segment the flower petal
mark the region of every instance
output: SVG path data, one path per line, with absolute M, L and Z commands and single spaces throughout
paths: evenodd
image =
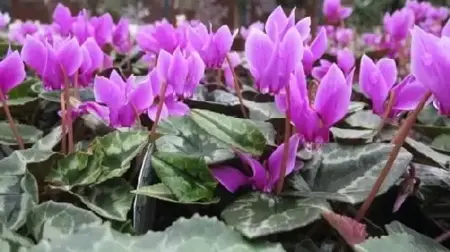
M 15 87 L 22 83 L 26 76 L 25 69 L 23 62 L 18 52 L 16 51 L 6 56 L 7 57 L 0 62 L 0 83 L 2 91 L 5 97 L 9 91 Z
M 322 27 L 316 37 L 311 44 L 310 47 L 311 53 L 312 51 L 313 59 L 314 61 L 320 59 L 323 55 L 328 47 L 328 40 L 326 32 L 326 28 Z
M 409 75 L 403 79 L 400 83 L 395 86 L 392 90 L 394 97 L 393 111 L 394 110 L 407 111 L 414 110 L 420 101 L 423 96 L 427 91 L 426 87 L 415 79 L 412 75 Z
M 279 32 L 282 32 L 282 29 L 284 29 L 288 22 L 287 17 L 282 7 L 278 6 L 275 10 L 273 10 L 267 19 L 265 26 L 265 30 L 267 34 L 270 38 L 274 42 L 279 40 Z
M 125 95 L 117 84 L 110 80 L 104 77 L 100 76 L 96 76 L 94 82 L 94 92 L 95 98 L 97 102 L 106 104 L 110 109 L 117 108 L 125 104 Z
M 66 75 L 69 76 L 73 75 L 79 68 L 81 65 L 83 59 L 83 55 L 77 40 L 73 38 L 68 41 L 63 42 L 63 45 L 60 46 L 56 52 L 57 57 L 59 62 L 61 66 L 64 70 Z
M 264 191 L 268 183 L 267 177 L 266 175 L 266 171 L 262 164 L 258 161 L 252 158 L 251 155 L 243 153 L 237 152 L 237 154 L 243 163 L 251 168 L 252 172 L 252 177 L 250 178 L 251 182 L 252 183 L 254 188 L 260 190 L 260 191 Z
M 302 37 L 303 41 L 305 41 L 310 36 L 311 28 L 311 18 L 309 17 L 305 17 L 296 23 L 296 25 L 295 25 L 297 30 L 300 34 Z
M 251 73 L 255 79 L 259 79 L 265 71 L 267 64 L 270 60 L 275 52 L 274 50 L 275 46 L 274 45 L 268 36 L 261 31 L 254 29 L 250 33 L 245 43 L 245 55 L 249 64 L 249 68 Z
M 376 65 L 380 71 L 384 79 L 388 89 L 392 88 L 392 86 L 396 83 L 398 71 L 397 73 L 397 67 L 395 61 L 395 60 L 388 58 L 381 58 L 376 64 Z
M 224 167 L 220 167 L 211 169 L 212 174 L 222 186 L 224 186 L 228 191 L 233 193 L 237 191 L 237 189 L 241 187 L 242 186 L 249 184 L 249 178 L 237 169 L 230 166 L 222 166 Z
M 269 183 L 272 189 L 277 182 L 279 178 L 280 172 L 284 151 L 284 143 L 279 146 L 276 149 L 270 156 L 268 160 L 268 167 L 270 178 Z M 294 169 L 296 161 L 296 156 L 299 143 L 299 134 L 295 134 L 290 137 L 289 142 L 289 148 L 286 165 L 286 171 L 285 176 L 289 175 Z
M 21 53 L 22 60 L 30 67 L 39 74 L 42 75 L 44 71 L 44 66 L 43 62 L 46 58 L 47 50 L 44 44 L 39 40 L 33 36 L 28 35 L 25 40 L 25 42 L 22 48 Z
M 389 94 L 390 88 L 388 88 L 382 75 L 379 69 L 369 57 L 365 55 L 362 56 L 359 77 L 359 83 L 361 90 L 372 102 L 374 111 L 379 114 L 382 114 L 384 109 L 384 104 Z

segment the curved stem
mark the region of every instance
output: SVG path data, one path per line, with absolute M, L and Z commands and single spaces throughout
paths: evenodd
M 371 191 L 358 211 L 355 220 L 360 221 L 365 215 L 390 171 L 396 159 L 409 132 L 417 118 L 418 115 L 431 95 L 431 92 L 427 92 L 416 107 L 416 109 L 409 114 L 405 121 L 401 126 L 396 136 L 392 141 L 393 144 L 395 144 L 389 156 L 388 160 L 372 188 Z
M 226 59 L 226 60 L 228 64 L 232 73 L 234 81 L 234 87 L 240 103 L 241 111 L 243 115 L 244 118 L 248 118 L 247 112 L 245 109 L 243 102 L 242 91 L 239 85 L 237 77 L 233 67 L 232 66 L 231 61 L 229 56 L 227 54 Z
M 447 231 L 435 238 L 436 241 L 439 242 L 439 243 L 444 241 L 448 239 L 449 237 L 450 239 L 450 230 Z
M 68 133 L 68 148 L 67 150 L 69 155 L 73 150 L 74 146 L 73 135 L 73 131 L 72 112 L 70 102 L 69 103 L 70 96 L 69 92 L 70 86 L 69 79 L 63 68 L 64 80 L 64 87 L 63 91 L 64 95 L 64 102 L 66 107 L 65 120 L 66 125 Z
M 279 178 L 276 187 L 276 194 L 279 195 L 283 189 L 285 176 L 287 167 L 287 161 L 289 154 L 289 139 L 291 134 L 290 113 L 291 113 L 290 88 L 288 84 L 286 87 L 286 96 L 287 104 L 286 113 L 285 128 L 284 143 L 283 158 L 281 164 Z
M 61 136 L 61 152 L 64 154 L 66 154 L 67 143 L 65 142 L 67 141 L 66 136 L 66 109 L 64 95 L 62 92 L 60 96 L 61 115 L 61 129 L 62 127 Z
M 164 99 L 167 87 L 167 83 L 165 82 L 163 82 L 159 95 L 159 101 L 156 114 L 155 120 L 152 126 L 150 133 L 150 138 L 151 136 L 152 138 L 156 131 L 157 125 L 160 119 L 161 114 L 163 105 L 164 105 Z
M 2 91 L 0 89 L 0 98 L 2 102 L 2 105 L 4 109 L 5 114 L 7 118 L 11 129 L 16 139 L 20 149 L 25 149 L 24 143 L 18 131 L 17 127 L 14 122 L 8 106 L 6 98 Z
M 374 138 L 376 138 L 380 133 L 386 124 L 390 114 L 391 114 L 393 106 L 395 101 L 395 97 L 393 92 L 391 91 L 389 95 L 389 98 L 386 109 L 383 115 L 382 120 L 375 133 Z

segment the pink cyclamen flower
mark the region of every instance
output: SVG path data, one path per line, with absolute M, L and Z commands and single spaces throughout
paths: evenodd
M 165 82 L 170 86 L 171 86 L 175 95 L 182 98 L 186 98 L 192 96 L 195 88 L 199 83 L 204 74 L 205 69 L 205 65 L 198 53 L 194 51 L 190 53 L 188 57 L 178 48 L 174 51 L 173 55 L 163 50 L 161 50 L 158 57 L 156 69 L 157 69 L 159 76 L 159 81 Z
M 90 19 L 90 23 L 92 24 L 94 32 L 94 37 L 99 46 L 103 47 L 106 44 L 111 43 L 114 27 L 114 23 L 112 17 L 109 13 L 106 13 L 100 16 L 95 16 Z
M 60 3 L 59 2 L 54 10 L 54 11 L 52 16 L 54 25 L 56 30 L 60 31 L 59 32 L 62 36 L 66 36 L 70 35 L 72 27 L 72 25 L 75 19 L 72 15 L 70 9 L 64 5 Z
M 162 108 L 160 116 L 160 119 L 164 119 L 170 116 L 182 116 L 188 114 L 190 110 L 188 106 L 178 99 L 171 85 L 167 85 L 165 92 L 161 98 L 161 92 L 163 81 L 160 77 L 158 71 L 158 66 L 154 69 L 149 73 L 149 82 L 151 86 L 153 96 L 150 98 L 151 104 L 147 110 L 147 114 L 150 119 L 154 121 L 156 120 L 157 111 L 161 101 L 163 103 Z
M 82 56 L 82 62 L 80 66 L 77 78 L 78 84 L 85 87 L 92 83 L 92 81 L 94 78 L 94 73 L 102 68 L 104 64 L 104 59 L 105 55 L 104 53 L 93 37 L 89 37 L 81 46 Z M 75 79 L 75 77 L 72 78 Z
M 32 35 L 36 34 L 39 30 L 39 23 L 30 21 L 23 22 L 19 20 L 17 20 L 11 24 L 9 29 L 8 36 L 9 41 L 22 45 L 25 41 L 25 39 L 28 35 Z
M 387 103 L 390 95 L 393 95 L 392 111 L 390 112 L 389 117 L 393 117 L 402 111 L 413 110 L 419 102 L 422 95 L 426 92 L 426 88 L 418 82 L 412 76 L 408 76 L 402 81 L 399 84 L 395 85 L 397 78 L 397 69 L 395 61 L 393 59 L 385 58 L 380 59 L 376 64 L 367 56 L 363 55 L 361 62 L 359 77 L 359 83 L 361 90 L 372 102 L 372 108 L 375 114 L 382 116 L 385 112 Z
M 237 67 L 237 66 L 241 64 L 241 59 L 238 53 L 234 51 L 229 53 L 229 57 L 231 65 L 227 62 L 229 61 L 225 61 L 222 67 L 223 72 L 225 80 L 225 84 L 230 88 L 234 88 L 234 82 L 233 69 Z
M 197 51 L 204 62 L 207 68 L 212 69 L 220 69 L 227 55 L 230 51 L 235 37 L 237 32 L 233 35 L 227 25 L 222 26 L 214 33 L 210 28 L 209 32 L 204 24 L 200 23 L 194 27 L 189 26 L 187 32 L 187 37 L 191 50 Z
M 439 38 L 431 34 L 427 33 L 420 28 L 416 26 L 412 29 L 411 54 L 411 72 L 417 80 L 424 85 L 427 89 L 431 91 L 435 99 L 435 103 L 443 115 L 450 115 L 450 89 L 448 83 L 450 64 L 450 57 L 448 53 L 450 46 L 450 38 L 446 36 Z
M 83 56 L 80 46 L 75 38 L 69 39 L 61 39 L 53 41 L 53 44 L 49 44 L 48 42 L 44 42 L 32 36 L 27 36 L 21 54 L 23 61 L 39 75 L 43 81 L 44 87 L 49 90 L 60 89 L 64 86 L 65 78 L 69 78 L 75 74 L 82 64 Z
M 292 27 L 286 34 L 281 41 L 272 41 L 269 36 L 261 31 L 257 30 L 252 31 L 245 43 L 245 54 L 248 61 L 250 73 L 251 73 L 255 80 L 255 87 L 262 93 L 278 94 L 289 82 L 290 76 L 302 58 L 303 54 L 303 45 L 301 36 L 295 27 Z
M 132 48 L 132 41 L 130 36 L 129 27 L 129 22 L 126 18 L 121 18 L 116 26 L 112 35 L 112 43 L 114 46 L 117 52 L 124 54 L 127 54 Z
M 0 61 L 0 88 L 3 95 L 6 98 L 9 91 L 16 87 L 21 83 L 22 83 L 26 76 L 25 68 L 22 59 L 17 51 L 9 51 L 5 58 Z
M 142 26 L 139 29 L 136 36 L 136 41 L 139 47 L 145 52 L 154 54 L 158 54 L 160 50 L 164 50 L 172 54 L 178 46 L 179 47 L 183 42 L 183 36 L 182 32 L 171 24 L 166 20 L 155 22 L 155 24 Z
M 312 143 L 321 144 L 329 141 L 329 130 L 333 125 L 344 117 L 347 113 L 352 90 L 353 70 L 346 79 L 336 64 L 332 64 L 327 73 L 321 80 L 314 98 L 314 100 L 310 100 L 306 82 L 306 78 L 301 65 L 297 69 L 291 83 L 292 109 L 292 120 L 297 129 L 297 133 L 301 136 L 306 143 Z
M 355 64 L 355 57 L 352 51 L 347 48 L 338 51 L 337 56 L 337 64 L 339 67 L 343 72 L 345 76 L 348 76 L 353 68 Z M 321 80 L 321 79 L 328 71 L 332 64 L 332 63 L 327 60 L 320 60 L 320 66 L 314 67 L 312 71 L 312 76 L 317 80 Z
M 89 37 L 93 37 L 95 32 L 93 26 L 89 20 L 90 20 L 89 16 L 86 10 L 83 10 L 79 12 L 79 13 L 74 19 L 71 29 L 71 31 L 72 35 L 76 38 L 80 44 L 85 42 Z
M 94 82 L 94 88 L 95 102 L 88 102 L 81 108 L 88 112 L 99 117 L 113 127 L 131 127 L 136 123 L 137 117 L 151 105 L 153 95 L 150 83 L 146 80 L 139 83 L 136 82 L 136 77 L 132 75 L 125 82 L 122 78 L 114 69 L 109 78 L 100 76 L 96 76 Z
M 230 192 L 236 192 L 241 186 L 250 185 L 255 190 L 268 193 L 273 191 L 279 178 L 282 161 L 283 158 L 284 144 L 281 144 L 270 156 L 266 162 L 262 163 L 245 153 L 237 153 L 237 154 L 242 162 L 250 167 L 252 174 L 249 176 L 234 167 L 229 166 L 225 166 L 214 168 L 211 171 L 215 178 Z M 295 134 L 289 138 L 289 151 L 285 176 L 289 175 L 294 170 L 296 161 L 296 154 L 299 142 L 299 136 Z
M 311 28 L 311 21 L 310 17 L 304 18 L 296 23 L 295 22 L 295 7 L 291 12 L 289 16 L 286 16 L 282 7 L 278 6 L 277 8 L 272 11 L 267 20 L 265 26 L 265 31 L 272 41 L 277 41 L 282 40 L 289 30 L 294 26 L 300 34 L 303 42 L 309 37 Z
M 405 40 L 409 34 L 409 30 L 413 27 L 414 23 L 414 16 L 413 12 L 408 9 L 404 8 L 396 11 L 391 15 L 388 13 L 386 13 L 383 20 L 384 26 L 384 31 L 388 33 L 393 40 L 398 41 Z
M 9 13 L 5 12 L 6 13 L 1 13 L 0 11 L 0 29 L 6 28 L 10 22 L 11 20 Z
M 246 40 L 252 29 L 257 29 L 263 31 L 264 29 L 264 23 L 260 21 L 257 21 L 253 23 L 247 28 L 243 26 L 240 29 L 240 34 L 243 39 Z
M 343 7 L 341 4 L 341 0 L 325 0 L 323 4 L 323 13 L 326 18 L 327 22 L 334 24 L 344 20 L 350 16 L 353 10 L 352 8 L 347 7 Z
M 302 60 L 303 68 L 303 70 L 307 76 L 310 74 L 312 69 L 315 62 L 321 58 L 326 51 L 326 50 L 328 46 L 328 40 L 326 30 L 324 27 L 322 27 L 316 37 L 311 43 L 312 44 L 306 45 L 304 47 L 304 52 Z

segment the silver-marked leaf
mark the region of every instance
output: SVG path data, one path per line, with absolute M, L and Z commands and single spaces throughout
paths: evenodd
M 27 144 L 33 143 L 37 141 L 43 134 L 43 132 L 35 127 L 30 125 L 20 124 L 16 123 L 15 125 L 16 125 L 19 135 L 21 136 L 24 143 Z M 10 126 L 8 122 L 1 121 L 0 124 L 0 144 L 7 145 L 17 145 L 17 141 Z
M 310 187 L 312 191 L 300 190 L 293 192 L 286 192 L 287 195 L 295 195 L 305 197 L 321 198 L 339 201 L 354 204 L 363 201 L 369 194 L 377 178 L 387 161 L 389 154 L 393 148 L 393 144 L 375 143 L 364 145 L 341 145 L 334 143 L 329 143 L 322 147 L 321 157 L 306 163 L 301 173 Z M 378 195 L 385 193 L 401 176 L 406 171 L 409 164 L 412 159 L 412 155 L 403 148 L 399 154 L 389 174 L 378 192 Z
M 353 101 L 352 101 L 349 106 L 348 111 L 348 113 L 352 113 L 362 110 L 366 105 L 367 104 L 363 102 Z
M 15 232 L 7 228 L 4 224 L 0 224 L 0 240 L 5 243 L 3 244 L 2 245 L 0 241 L 0 251 L 10 252 L 19 251 L 19 248 L 23 247 L 27 248 L 33 246 L 34 242 L 27 238 L 22 236 Z M 5 250 L 2 246 L 3 246 L 10 248 Z
M 415 163 L 414 165 L 416 169 L 416 176 L 420 179 L 420 183 L 421 187 L 424 186 L 434 186 L 441 187 L 446 189 L 450 189 L 450 171 L 446 170 L 433 166 L 426 165 L 420 164 Z
M 22 150 L 20 151 L 15 151 L 9 156 L 0 160 L 0 222 L 4 224 L 8 228 L 12 230 L 17 230 L 25 223 L 27 214 L 38 202 L 38 190 L 37 183 L 34 177 L 27 169 L 27 164 L 43 162 L 48 159 L 50 155 L 46 156 L 45 154 L 32 151 L 33 150 Z
M 378 238 L 368 238 L 365 242 L 358 244 L 354 246 L 355 251 L 362 252 L 396 251 L 401 252 L 448 252 L 449 250 L 431 238 L 418 233 L 396 221 L 386 226 L 389 235 Z
M 48 101 L 60 103 L 61 92 L 60 90 L 57 90 L 53 91 L 46 91 L 39 94 L 40 98 Z M 78 91 L 81 101 L 94 101 L 95 99 L 94 94 L 92 88 L 82 88 L 78 90 Z
M 27 220 L 27 227 L 28 229 L 36 240 L 46 239 L 55 240 L 61 239 L 67 236 L 75 233 L 87 225 L 100 225 L 103 221 L 93 213 L 87 210 L 79 208 L 69 203 L 63 203 L 51 201 L 47 201 L 35 207 L 30 213 Z
M 450 167 L 450 156 L 443 154 L 432 149 L 432 148 L 425 144 L 421 142 L 415 140 L 409 137 L 407 137 L 405 141 L 407 147 L 411 148 L 413 152 L 417 152 L 415 157 L 419 162 L 420 158 L 417 156 L 420 154 L 434 164 L 439 166 L 443 168 L 449 169 Z
M 438 151 L 443 152 L 449 153 L 450 151 L 450 135 L 448 134 L 442 134 L 433 139 L 432 144 L 431 142 L 430 147 Z
M 214 191 L 217 185 L 217 181 L 212 176 L 205 161 L 202 157 L 198 157 L 172 153 L 155 152 L 152 157 L 152 166 L 161 181 L 166 185 L 179 201 L 184 202 L 193 202 L 202 200 L 209 201 L 213 198 Z
M 145 145 L 148 139 L 148 133 L 144 131 L 126 131 L 122 132 L 116 131 L 102 137 L 95 138 L 91 145 L 92 153 L 78 152 L 71 153 L 64 158 L 59 160 L 46 179 L 68 191 L 75 186 L 99 184 L 109 179 L 122 176 L 130 167 L 131 162 L 134 158 L 142 149 Z
M 248 108 L 249 114 L 249 118 L 254 120 L 265 121 L 272 119 L 281 118 L 285 118 L 284 114 L 281 113 L 277 108 L 274 102 L 256 102 L 248 100 L 244 100 L 244 105 Z
M 330 207 L 326 200 L 321 199 L 307 198 L 303 199 L 290 197 L 279 197 L 253 192 L 240 197 L 222 211 L 221 216 L 228 225 L 233 227 L 243 235 L 248 238 L 255 238 L 292 230 L 308 225 L 321 218 L 321 214 L 326 211 L 330 211 Z
M 97 185 L 76 187 L 67 192 L 75 196 L 90 209 L 102 217 L 113 220 L 122 221 L 127 221 L 127 214 L 131 207 L 133 199 L 133 194 L 130 193 L 132 188 L 127 181 L 122 178 L 114 178 Z M 55 189 L 59 187 L 51 187 Z
M 276 131 L 274 127 L 271 123 L 262 121 L 256 121 L 250 120 L 249 122 L 253 123 L 260 131 L 264 136 L 266 139 L 268 145 L 272 145 L 275 146 Z
M 195 122 L 199 126 L 211 135 L 235 148 L 237 148 L 243 151 L 257 156 L 261 155 L 266 144 L 266 139 L 257 127 L 250 120 L 231 117 L 205 110 L 193 109 L 191 112 L 191 117 Z
M 283 252 L 284 250 L 280 244 L 276 244 L 264 242 L 256 243 L 250 242 L 241 237 L 239 233 L 228 227 L 224 223 L 219 221 L 215 218 L 201 217 L 195 215 L 190 219 L 186 219 L 182 218 L 174 222 L 172 226 L 168 228 L 163 232 L 150 232 L 141 236 L 132 236 L 120 233 L 111 228 L 109 222 L 99 226 L 89 226 L 70 236 L 49 241 L 45 240 L 27 252 L 84 252 L 88 251 L 93 252 L 115 251 L 126 252 L 146 252 L 153 251 L 157 252 L 170 251 L 184 251 L 207 252 L 215 251 L 228 252 Z
M 333 126 L 330 130 L 333 135 L 337 142 L 338 141 L 344 142 L 349 141 L 353 143 L 358 142 L 362 143 L 366 143 L 372 141 L 375 132 L 372 130 L 346 129 L 334 127 Z
M 178 200 L 176 197 L 170 190 L 167 186 L 162 183 L 152 185 L 148 186 L 144 186 L 136 190 L 134 190 L 131 192 L 138 195 L 142 195 L 150 197 L 169 202 L 183 204 L 198 204 L 203 205 L 214 204 L 219 202 L 219 198 L 214 198 L 210 201 L 183 202 Z
M 347 118 L 346 118 L 345 122 L 351 126 L 354 127 L 370 129 L 377 129 L 381 123 L 381 118 L 370 110 L 362 110 L 354 113 Z
M 53 129 L 52 129 L 50 133 L 46 135 L 37 141 L 36 141 L 32 147 L 34 149 L 36 149 L 44 151 L 51 151 L 61 140 L 62 126 L 58 126 Z
M 167 120 L 162 121 L 158 126 L 158 133 L 167 133 L 156 140 L 156 147 L 159 152 L 181 153 L 194 156 L 203 157 L 208 164 L 221 162 L 232 158 L 235 156 L 229 146 L 208 134 L 204 129 L 199 127 L 190 117 L 187 116 L 183 117 L 172 117 Z

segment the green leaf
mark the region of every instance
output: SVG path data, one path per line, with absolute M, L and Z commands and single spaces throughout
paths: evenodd
M 16 126 L 19 134 L 22 138 L 22 139 L 25 144 L 35 143 L 43 134 L 43 132 L 33 126 L 15 123 Z M 9 145 L 17 145 L 17 140 L 14 135 L 12 130 L 10 127 L 9 123 L 1 120 L 0 125 L 0 144 Z
M 55 90 L 53 91 L 46 91 L 39 94 L 39 97 L 42 99 L 53 102 L 60 103 L 61 97 L 61 90 Z M 78 90 L 79 95 L 81 99 L 81 101 L 91 101 L 95 100 L 94 94 L 92 88 L 83 88 Z
M 330 130 L 336 140 L 337 141 L 341 142 L 350 141 L 353 143 L 358 142 L 364 143 L 371 142 L 373 138 L 375 132 L 372 130 L 366 130 L 350 129 L 346 129 L 334 127 L 333 126 Z
M 182 218 L 174 222 L 172 226 L 168 228 L 163 232 L 150 232 L 141 236 L 132 236 L 120 233 L 111 228 L 109 223 L 98 226 L 90 225 L 73 235 L 49 241 L 44 240 L 39 244 L 28 251 L 30 252 L 83 252 L 88 251 L 97 252 L 110 251 L 133 252 L 164 251 L 192 251 L 195 247 L 195 252 L 209 252 L 213 251 L 234 252 L 280 252 L 284 251 L 281 245 L 264 242 L 255 243 L 247 241 L 236 232 L 215 218 L 201 217 L 196 215 L 190 219 L 186 219 Z
M 232 158 L 235 156 L 229 146 L 208 134 L 204 129 L 199 127 L 190 117 L 186 116 L 184 117 L 173 117 L 163 121 L 159 124 L 157 129 L 159 133 L 167 132 L 168 134 L 161 137 L 156 140 L 156 146 L 157 150 L 162 152 L 179 153 L 200 157 L 204 157 L 208 164 L 221 162 Z
M 276 106 L 274 102 L 256 102 L 248 100 L 244 100 L 244 105 L 248 108 L 249 112 L 249 118 L 254 120 L 265 121 L 272 119 L 285 118 L 285 115 L 280 112 L 279 111 Z
M 145 145 L 148 139 L 148 133 L 144 131 L 115 131 L 102 137 L 98 137 L 94 139 L 91 145 L 92 149 L 92 153 L 78 152 L 71 153 L 59 161 L 49 174 L 46 179 L 68 191 L 75 186 L 99 184 L 109 179 L 122 176 L 130 167 L 131 162 L 134 158 L 142 149 Z
M 442 118 L 443 118 L 439 113 L 437 109 L 431 104 L 430 104 L 426 106 L 425 106 L 419 114 L 418 117 L 418 121 L 423 124 L 426 125 L 444 126 Z
M 195 202 L 183 202 L 178 200 L 177 198 L 171 191 L 167 186 L 162 183 L 152 185 L 148 186 L 144 186 L 140 188 L 133 191 L 131 192 L 138 195 L 142 195 L 150 197 L 169 202 L 183 204 L 198 204 L 203 205 L 214 204 L 219 202 L 219 198 L 214 198 L 210 201 L 202 202 L 197 201 Z
M 35 149 L 45 151 L 51 151 L 61 140 L 62 131 L 62 127 L 61 126 L 57 126 L 48 134 L 37 141 L 36 141 L 32 147 L 32 149 Z
M 381 118 L 370 110 L 361 110 L 363 111 L 358 111 L 349 116 L 345 121 L 348 124 L 353 127 L 363 128 L 370 129 L 377 129 L 381 123 Z
M 213 197 L 214 191 L 217 185 L 217 183 L 210 173 L 207 165 L 205 161 L 202 157 L 195 157 L 187 155 L 170 153 L 157 152 L 152 155 L 152 166 L 161 181 L 166 185 L 179 201 L 184 202 L 193 202 L 201 200 L 210 201 Z
M 366 252 L 392 251 L 407 252 L 448 252 L 449 250 L 434 240 L 415 231 L 407 227 L 396 221 L 386 226 L 386 228 L 389 234 L 388 236 L 383 236 L 379 238 L 368 238 L 365 242 L 358 244 L 354 246 L 355 251 Z
M 261 155 L 266 144 L 266 139 L 257 127 L 249 120 L 236 118 L 220 114 L 205 110 L 193 109 L 191 112 L 191 117 L 195 122 L 199 126 L 211 135 L 228 144 L 243 151 L 257 156 Z
M 450 127 L 445 126 L 441 126 L 423 125 L 416 124 L 412 126 L 414 130 L 421 133 L 426 136 L 432 138 L 436 137 L 442 134 L 450 134 Z
M 13 251 L 19 251 L 19 248 L 23 247 L 28 248 L 35 244 L 29 239 L 18 234 L 18 233 L 14 232 L 9 229 L 3 224 L 1 224 L 0 227 L 0 251 L 6 251 L 4 252 Z M 1 246 L 7 247 L 9 249 L 5 249 Z
M 363 102 L 353 101 L 352 101 L 349 106 L 348 111 L 348 113 L 352 113 L 362 110 L 366 105 L 367 104 Z
M 449 153 L 450 151 L 450 135 L 448 134 L 442 134 L 433 139 L 433 140 L 430 146 L 431 147 L 436 150 L 443 152 Z
M 27 214 L 38 202 L 38 189 L 36 181 L 34 177 L 27 169 L 27 165 L 31 163 L 36 163 L 44 161 L 47 157 L 41 153 L 37 153 L 29 150 L 25 150 L 21 151 L 15 151 L 9 156 L 0 160 L 0 222 L 4 223 L 6 227 L 12 230 L 17 230 L 25 223 Z
M 392 150 L 393 144 L 375 143 L 364 145 L 341 145 L 334 143 L 330 143 L 323 146 L 321 155 L 317 155 L 310 161 L 305 164 L 301 171 L 302 176 L 310 187 L 311 191 L 298 189 L 294 192 L 285 192 L 286 195 L 306 197 L 321 198 L 355 204 L 364 200 L 369 194 L 377 178 L 387 161 L 389 154 Z M 412 159 L 412 154 L 402 148 L 389 174 L 378 192 L 378 195 L 385 193 L 403 175 Z
M 26 222 L 28 230 L 37 241 L 44 239 L 55 240 L 61 239 L 67 236 L 75 233 L 87 225 L 99 225 L 103 222 L 100 218 L 90 211 L 79 208 L 69 203 L 63 203 L 51 201 L 47 201 L 35 207 L 30 213 Z
M 100 184 L 92 186 L 86 186 L 76 187 L 67 192 L 75 196 L 90 209 L 105 218 L 120 221 L 127 221 L 127 214 L 131 207 L 133 199 L 133 194 L 130 193 L 132 188 L 127 181 L 122 178 L 114 178 L 106 181 Z M 58 187 L 51 187 L 54 189 L 61 189 Z
M 243 235 L 248 238 L 255 238 L 292 230 L 305 226 L 319 219 L 324 211 L 330 211 L 330 207 L 326 200 L 310 198 L 303 199 L 288 197 L 278 197 L 266 194 L 262 194 L 257 192 L 252 192 L 239 198 L 225 209 L 220 215 L 228 225 L 232 226 Z
M 450 156 L 437 152 L 427 145 L 421 142 L 415 140 L 409 137 L 407 137 L 405 141 L 405 145 L 413 150 L 410 151 L 414 152 L 416 160 L 417 158 L 419 162 L 420 160 L 419 154 L 429 160 L 434 164 L 446 169 L 450 168 Z

